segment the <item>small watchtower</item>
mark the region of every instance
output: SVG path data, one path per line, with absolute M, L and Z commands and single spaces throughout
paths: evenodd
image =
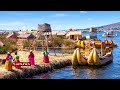
M 36 34 L 36 38 L 39 38 L 41 34 L 42 40 L 42 52 L 45 46 L 46 48 L 47 46 L 47 51 L 48 49 L 48 37 L 52 35 L 52 32 L 50 24 L 45 23 L 43 24 L 38 24 L 38 33 Z M 45 41 L 44 39 L 45 37 Z

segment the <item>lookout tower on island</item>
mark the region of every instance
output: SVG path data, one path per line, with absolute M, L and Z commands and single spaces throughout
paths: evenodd
M 38 30 L 36 35 L 36 39 L 38 39 L 40 36 L 42 40 L 42 52 L 46 46 L 48 51 L 48 39 L 51 35 L 52 37 L 52 32 L 50 24 L 45 23 L 43 24 L 38 24 Z

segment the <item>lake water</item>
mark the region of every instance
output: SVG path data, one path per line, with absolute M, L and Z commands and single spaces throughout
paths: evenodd
M 113 49 L 113 54 L 114 58 L 113 62 L 105 66 L 97 68 L 89 67 L 85 66 L 81 66 L 76 69 L 74 69 L 70 66 L 64 68 L 58 69 L 56 69 L 51 72 L 46 73 L 38 75 L 32 77 L 31 79 L 120 79 L 120 32 L 115 32 L 116 35 L 117 33 L 117 37 L 113 38 L 108 38 L 109 40 L 111 39 L 119 46 Z M 102 40 L 103 40 L 107 39 L 102 37 L 103 32 L 98 32 L 97 35 L 98 38 Z M 83 33 L 84 36 L 88 34 L 89 33 Z

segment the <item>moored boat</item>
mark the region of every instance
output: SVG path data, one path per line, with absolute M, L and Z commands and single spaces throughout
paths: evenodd
M 102 52 L 100 57 L 99 53 L 98 55 L 98 50 L 95 48 L 94 48 L 91 50 L 89 55 L 87 56 L 89 57 L 86 57 L 82 55 L 81 56 L 80 49 L 77 48 L 74 53 L 72 59 L 72 65 L 74 66 L 78 66 L 78 65 L 82 66 L 80 65 L 84 66 L 82 65 L 89 66 L 101 66 L 113 61 L 113 55 L 111 49 L 110 51 L 103 54 Z
M 88 57 L 88 61 L 87 59 L 88 65 L 93 66 L 91 65 L 95 66 L 99 66 L 104 65 L 108 63 L 113 61 L 113 55 L 111 51 L 102 56 L 98 56 L 98 55 L 95 48 L 94 48 L 92 52 L 94 52 L 92 54 L 92 56 L 93 54 L 92 59 L 90 55 Z
M 116 44 L 111 40 L 109 41 L 107 40 L 104 41 L 105 42 L 105 46 L 108 47 L 112 48 L 117 46 L 117 44 Z M 94 43 L 95 48 L 101 48 L 101 43 L 102 41 L 94 41 L 90 43 Z
M 101 35 L 104 37 L 117 37 L 117 34 L 115 34 L 112 32 L 107 32 Z

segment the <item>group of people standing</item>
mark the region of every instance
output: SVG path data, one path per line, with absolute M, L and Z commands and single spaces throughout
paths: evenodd
M 13 58 L 10 52 L 7 53 L 5 65 L 5 69 L 9 71 L 12 70 L 13 62 L 15 63 L 19 63 L 20 62 L 19 58 L 20 60 L 19 54 L 18 56 L 17 52 L 16 50 L 15 55 Z M 35 65 L 35 61 L 34 57 L 36 56 L 34 54 L 31 49 L 28 56 L 28 61 L 29 59 L 28 63 L 29 61 L 32 67 L 33 66 Z M 43 56 L 43 62 L 45 63 L 49 63 L 49 59 L 48 54 L 49 54 L 45 48 L 45 51 L 42 52 Z M 15 68 L 19 69 L 22 67 L 19 65 L 15 65 L 14 64 Z

